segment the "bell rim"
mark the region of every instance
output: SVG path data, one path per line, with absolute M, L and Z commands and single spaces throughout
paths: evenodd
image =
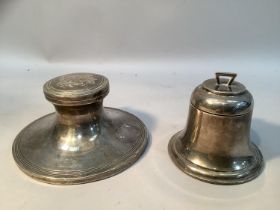
M 29 124 L 23 129 L 20 132 L 16 137 L 13 143 L 12 150 L 12 154 L 15 161 L 20 170 L 25 174 L 34 180 L 49 184 L 56 185 L 75 185 L 98 181 L 111 177 L 120 173 L 127 169 L 140 159 L 142 155 L 145 151 L 147 147 L 149 140 L 149 134 L 147 129 L 144 123 L 137 117 L 135 115 L 119 109 L 108 107 L 104 107 L 104 111 L 111 111 L 118 112 L 123 114 L 134 118 L 136 123 L 140 126 L 141 132 L 141 138 L 137 140 L 137 145 L 127 154 L 122 158 L 121 156 L 117 163 L 109 169 L 102 171 L 97 173 L 93 171 L 92 173 L 88 170 L 79 170 L 80 175 L 78 177 L 76 173 L 73 176 L 69 175 L 64 177 L 63 176 L 57 176 L 58 172 L 54 170 L 41 167 L 37 165 L 33 165 L 27 160 L 20 154 L 20 138 L 23 132 L 29 129 L 29 126 L 55 113 L 52 113 L 45 115 L 40 118 L 35 120 Z
M 215 171 L 202 167 L 191 162 L 186 159 L 184 159 L 180 152 L 176 150 L 175 144 L 180 140 L 179 135 L 182 131 L 179 131 L 172 136 L 169 142 L 168 147 L 168 152 L 170 157 L 172 161 L 176 166 L 178 168 L 183 172 L 188 175 L 194 178 L 207 183 L 221 185 L 233 185 L 242 184 L 251 181 L 256 178 L 261 174 L 263 170 L 265 165 L 263 157 L 261 152 L 257 146 L 254 143 L 250 142 L 254 156 L 256 161 L 252 164 L 251 171 L 247 168 L 235 171 L 234 176 L 232 172 L 223 172 Z M 186 164 L 184 164 L 179 160 L 183 158 Z

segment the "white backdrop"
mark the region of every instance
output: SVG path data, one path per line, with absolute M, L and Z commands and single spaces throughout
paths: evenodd
M 0 209 L 65 209 L 69 210 L 74 209 L 194 209 L 279 209 L 280 161 L 280 113 L 280 83 L 280 0 L 237 0 L 233 1 L 217 0 L 208 1 L 182 0 L 113 0 L 109 1 L 93 0 L 47 0 L 0 0 L 0 135 L 1 139 L 0 156 L 1 165 L 0 180 Z M 19 131 L 30 122 L 52 111 L 53 107 L 44 99 L 42 92 L 42 84 L 52 77 L 71 72 L 93 72 L 103 74 L 109 78 L 111 86 L 110 94 L 105 98 L 105 105 L 128 110 L 143 120 L 151 134 L 150 145 L 144 155 L 137 163 L 121 174 L 105 180 L 84 185 L 63 187 L 51 186 L 34 181 L 20 172 L 13 160 L 11 152 L 12 142 Z M 167 144 L 173 134 L 184 127 L 188 112 L 189 100 L 193 88 L 205 80 L 214 76 L 214 71 L 232 71 L 238 73 L 237 80 L 245 84 L 254 96 L 255 104 L 252 128 L 252 139 L 262 150 L 266 163 L 266 168 L 260 177 L 249 183 L 236 186 L 219 186 L 203 183 L 187 176 L 177 169 L 171 161 L 167 152 Z
M 280 47 L 279 39 L 280 35 L 280 4 L 278 0 L 242 0 L 230 1 L 218 0 L 206 1 L 184 0 L 113 0 L 109 1 L 95 0 L 50 0 L 46 1 L 40 0 L 0 0 L 0 51 L 2 55 L 19 56 L 32 56 L 39 57 L 49 62 L 105 62 L 133 60 L 175 59 L 197 58 L 213 56 L 253 56 L 258 55 L 271 57 L 279 55 Z

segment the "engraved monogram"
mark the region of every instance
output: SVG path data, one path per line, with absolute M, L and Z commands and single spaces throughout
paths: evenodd
M 95 85 L 97 80 L 98 80 L 97 78 L 86 75 L 79 75 L 81 76 L 75 75 L 69 75 L 66 77 L 59 79 L 61 80 L 56 81 L 58 82 L 54 85 L 61 89 L 72 89 L 83 88 L 83 87 Z

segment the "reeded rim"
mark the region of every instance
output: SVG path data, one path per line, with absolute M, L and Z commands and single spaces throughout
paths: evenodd
M 102 180 L 113 176 L 125 170 L 135 163 L 141 156 L 144 152 L 147 146 L 149 137 L 147 128 L 144 124 L 139 118 L 132 114 L 122 110 L 113 108 L 104 107 L 105 110 L 109 109 L 122 112 L 124 114 L 132 116 L 136 119 L 141 126 L 141 130 L 143 131 L 141 141 L 139 139 L 139 144 L 134 148 L 126 155 L 120 158 L 117 164 L 113 167 L 108 170 L 101 171 L 97 173 L 93 171 L 88 170 L 78 171 L 79 177 L 76 173 L 71 176 L 71 173 L 64 177 L 58 176 L 57 172 L 49 171 L 46 169 L 33 165 L 21 155 L 19 144 L 20 134 L 25 130 L 32 124 L 41 119 L 52 114 L 48 114 L 34 121 L 25 127 L 17 136 L 13 144 L 12 151 L 13 156 L 16 163 L 22 172 L 34 179 L 45 183 L 59 185 L 72 185 L 83 184 L 96 181 Z

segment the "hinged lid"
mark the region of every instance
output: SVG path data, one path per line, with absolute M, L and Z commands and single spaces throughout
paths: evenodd
M 253 104 L 253 97 L 249 92 L 244 85 L 234 80 L 238 74 L 232 73 L 224 73 L 218 72 L 216 74 L 216 78 L 207 80 L 203 82 L 203 84 L 198 86 L 194 91 L 192 95 L 191 101 L 192 105 L 201 110 L 211 113 L 221 115 L 239 115 L 244 114 L 252 110 Z M 221 78 L 222 77 L 229 77 L 229 79 Z

